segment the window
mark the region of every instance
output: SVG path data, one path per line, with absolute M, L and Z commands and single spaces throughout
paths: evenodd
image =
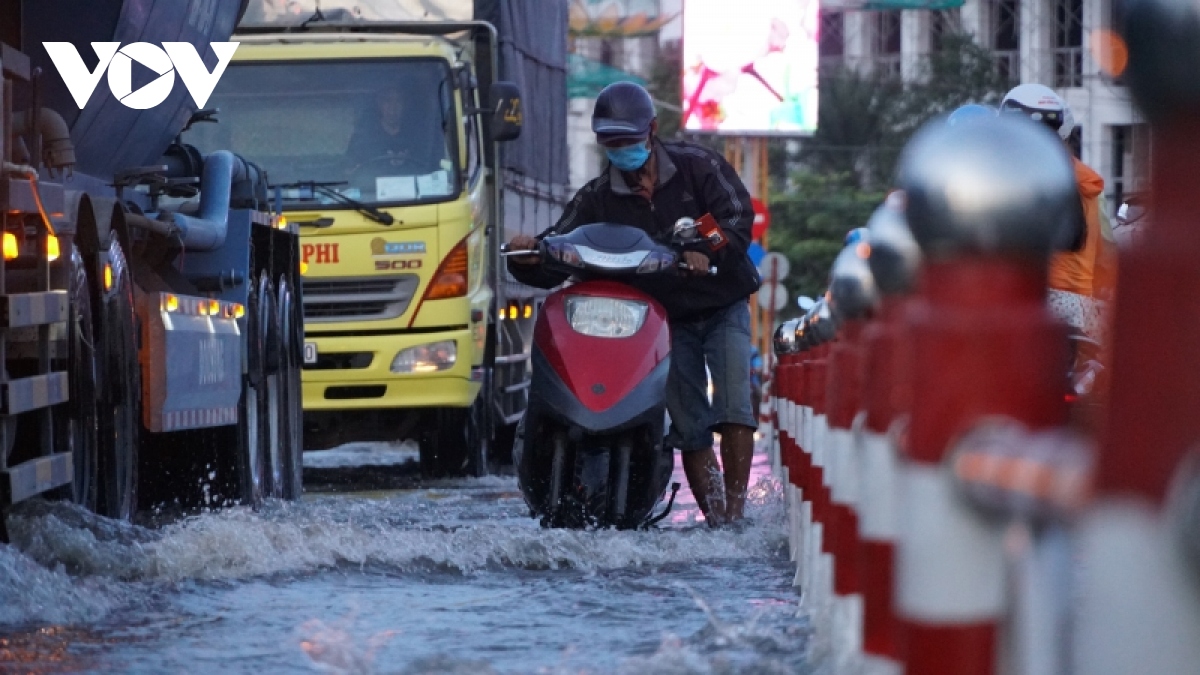
M 604 39 L 600 41 L 599 50 L 599 61 L 605 65 L 610 66 L 615 66 L 619 65 L 617 61 L 618 59 L 617 50 L 613 40 L 609 39 Z
M 901 54 L 901 11 L 882 11 L 875 14 L 875 38 L 874 53 L 879 55 Z
M 843 12 L 837 11 L 828 11 L 822 10 L 820 18 L 819 49 L 819 55 L 822 59 L 827 58 L 840 58 L 844 56 L 845 48 L 845 16 Z
M 220 124 L 198 125 L 187 133 L 187 141 L 205 152 L 229 148 L 265 168 L 274 184 L 324 183 L 347 198 L 378 204 L 424 203 L 450 200 L 460 192 L 458 137 L 452 75 L 446 60 L 416 58 L 400 60 L 336 60 L 313 62 L 249 62 L 231 65 L 212 94 L 211 105 L 221 110 Z M 331 206 L 338 200 L 300 186 L 283 190 L 286 208 L 312 208 L 313 201 Z
M 1020 80 L 1019 54 L 1020 48 L 1019 0 L 990 0 L 988 4 L 988 18 L 991 36 L 991 43 L 998 73 L 1003 77 L 1014 83 Z
M 962 33 L 961 16 L 959 7 L 945 10 L 938 10 L 930 12 L 930 50 L 935 53 L 944 49 L 946 39 L 951 36 Z
M 1116 210 L 1128 195 L 1135 194 L 1144 190 L 1146 186 L 1149 170 L 1150 136 L 1148 124 L 1135 124 L 1133 125 L 1116 125 L 1111 127 L 1112 155 L 1111 189 L 1109 205 Z
M 466 164 L 464 170 L 464 181 L 472 184 L 477 176 L 481 175 L 482 157 L 480 140 L 479 117 L 473 113 L 465 111 L 469 108 L 479 108 L 478 91 L 468 68 L 462 79 L 466 86 L 462 88 L 464 115 L 464 134 L 466 141 Z
M 899 78 L 901 74 L 901 12 L 897 10 L 876 12 L 873 17 L 873 53 L 877 70 L 880 74 L 891 77 Z
M 1082 85 L 1083 37 L 1083 0 L 1055 0 L 1055 26 L 1054 43 L 1055 87 L 1078 87 Z

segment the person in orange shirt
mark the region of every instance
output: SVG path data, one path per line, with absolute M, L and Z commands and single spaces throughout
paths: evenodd
M 1108 306 L 1113 299 L 1116 279 L 1116 244 L 1103 197 L 1104 180 L 1098 173 L 1078 159 L 1072 157 L 1080 195 L 1082 228 L 1076 233 L 1075 240 L 1068 249 L 1055 253 L 1050 262 L 1048 300 L 1051 311 L 1067 324 L 1080 331 L 1095 344 L 1082 343 L 1078 363 L 1091 359 L 1103 364 L 1103 350 L 1108 341 Z M 1001 102 L 1000 113 L 1024 114 L 1054 130 L 1065 142 L 1075 125 L 1071 110 L 1064 100 L 1048 87 L 1038 84 L 1023 84 L 1012 89 Z

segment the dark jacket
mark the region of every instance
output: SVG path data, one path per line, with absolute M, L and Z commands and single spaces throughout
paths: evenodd
M 658 173 L 656 189 L 650 201 L 632 191 L 619 170 L 609 165 L 603 173 L 580 189 L 566 207 L 558 223 L 541 234 L 538 238 L 568 232 L 581 225 L 597 222 L 607 222 L 636 226 L 664 244 L 669 239 L 674 223 L 681 217 L 697 218 L 711 212 L 728 237 L 728 244 L 717 251 L 707 253 L 719 270 L 715 276 L 655 275 L 631 277 L 629 283 L 662 303 L 671 320 L 701 319 L 736 302 L 744 301 L 762 284 L 759 274 L 747 255 L 754 215 L 749 194 L 734 170 L 721 155 L 703 146 L 686 142 L 664 142 L 655 140 L 653 146 Z M 567 277 L 549 273 L 540 266 L 521 265 L 509 260 L 508 269 L 518 281 L 535 287 L 551 288 L 563 282 Z

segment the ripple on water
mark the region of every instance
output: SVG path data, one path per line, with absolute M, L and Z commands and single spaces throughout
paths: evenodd
M 345 496 L 321 498 L 295 503 L 275 502 L 257 511 L 239 507 L 194 516 L 155 530 L 104 519 L 64 503 L 33 503 L 9 517 L 14 547 L 0 547 L 0 623 L 89 621 L 120 605 L 128 594 L 118 582 L 170 582 L 303 574 L 341 565 L 378 566 L 399 572 L 441 569 L 465 574 L 505 568 L 601 570 L 756 557 L 777 553 L 783 543 L 783 512 L 777 484 L 767 479 L 759 483 L 752 494 L 749 525 L 737 530 L 713 530 L 697 525 L 639 532 L 545 530 L 528 517 L 511 478 L 490 477 L 479 481 L 458 481 L 456 490 L 429 490 L 375 499 Z M 497 498 L 485 500 L 471 495 L 471 490 L 501 491 Z

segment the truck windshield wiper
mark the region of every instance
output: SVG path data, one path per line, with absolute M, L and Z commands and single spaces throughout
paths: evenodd
M 326 196 L 341 204 L 351 207 L 358 212 L 376 222 L 390 226 L 396 222 L 394 217 L 390 214 L 351 198 L 332 188 L 336 186 L 346 185 L 347 181 L 333 182 L 300 181 L 291 183 L 274 186 L 283 189 L 307 189 Z

